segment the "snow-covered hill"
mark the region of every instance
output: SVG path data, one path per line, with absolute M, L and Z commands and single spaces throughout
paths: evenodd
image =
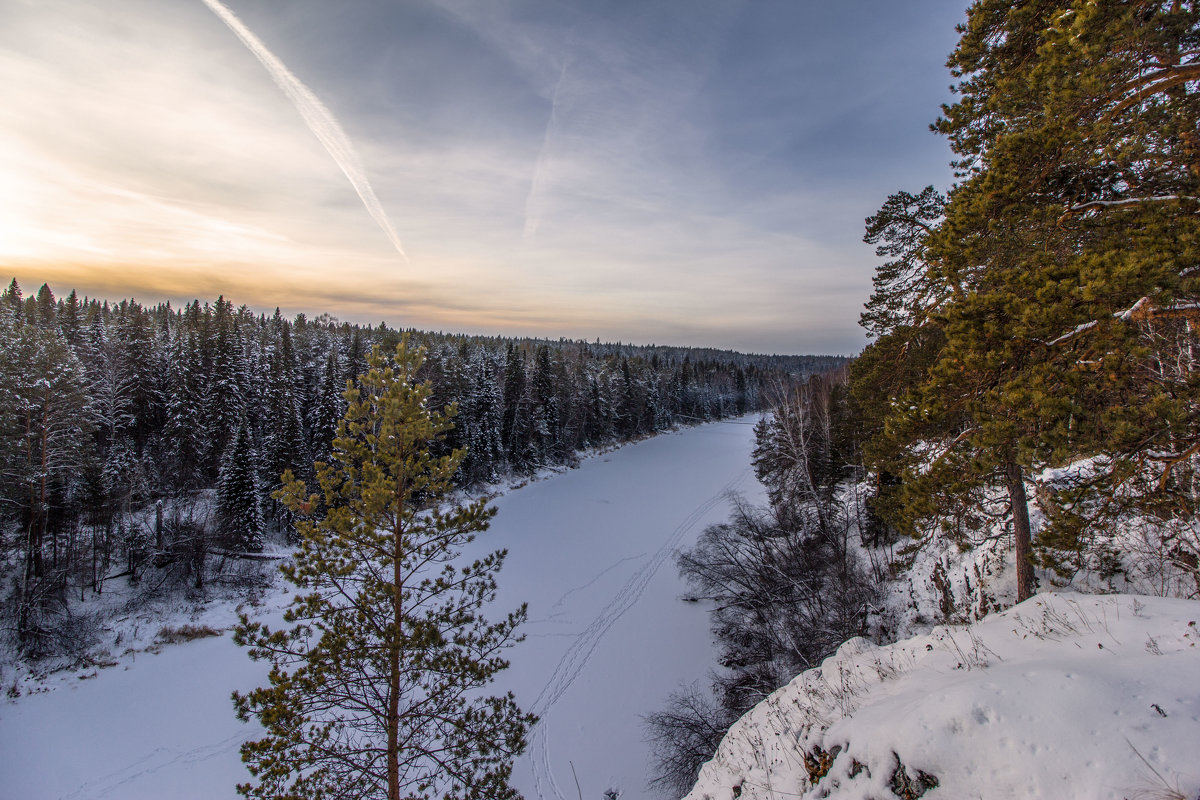
M 859 638 L 846 643 L 819 668 L 806 671 L 743 717 L 729 732 L 686 800 L 778 800 L 782 798 L 1106 798 L 1196 798 L 1200 790 L 1200 602 L 1144 596 L 1046 593 L 971 625 L 935 627 L 930 633 L 878 648 Z

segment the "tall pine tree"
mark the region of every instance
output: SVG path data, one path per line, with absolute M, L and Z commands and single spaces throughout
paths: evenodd
M 441 414 L 426 407 L 432 387 L 413 378 L 424 356 L 401 342 L 392 361 L 375 349 L 357 388 L 346 392 L 349 407 L 340 426 L 331 461 L 316 468 L 321 494 L 308 496 L 304 483 L 289 476 L 280 498 L 297 515 L 313 515 L 300 520 L 301 547 L 284 574 L 301 592 L 285 615 L 289 628 L 273 631 L 244 617 L 234 637 L 255 658 L 271 661 L 271 686 L 234 696 L 240 718 L 257 717 L 267 730 L 266 737 L 243 745 L 243 757 L 258 783 L 239 786 L 239 792 L 250 797 L 467 798 L 501 800 L 518 796 L 508 784 L 512 759 L 524 749 L 526 729 L 535 719 L 520 712 L 511 697 L 485 697 L 482 690 L 506 664 L 500 653 L 514 638 L 525 608 L 496 623 L 485 621 L 478 611 L 494 597 L 503 550 L 466 565 L 454 563 L 461 547 L 486 528 L 493 511 L 484 500 L 446 508 L 438 506 L 463 458 L 462 450 L 436 458 L 429 450 L 449 427 L 453 409 Z
M 1147 330 L 1193 313 L 1198 293 L 1200 158 L 1197 45 L 1200 41 L 1200 9 L 1192 2 L 976 0 L 950 62 L 960 96 L 935 127 L 952 142 L 960 179 L 944 208 L 944 223 L 913 238 L 918 273 L 883 267 L 864 324 L 881 337 L 858 374 L 892 381 L 882 361 L 895 357 L 906 365 L 903 384 L 881 393 L 888 403 L 866 403 L 884 418 L 876 426 L 890 450 L 914 450 L 922 439 L 938 442 L 930 465 L 911 460 L 898 508 L 909 520 L 936 517 L 955 504 L 973 505 L 990 484 L 1006 487 L 1017 546 L 1018 600 L 1033 591 L 1031 532 L 1024 486 L 1031 471 L 1105 453 L 1116 474 L 1133 475 L 1157 453 L 1168 455 L 1163 483 L 1174 481 L 1171 471 L 1191 472 L 1200 436 L 1190 367 L 1168 382 L 1154 377 L 1156 356 L 1146 344 Z M 918 316 L 892 301 L 926 297 Z M 1195 336 L 1184 330 L 1172 354 L 1187 353 Z M 859 380 L 856 394 L 868 397 L 870 381 Z M 911 196 L 918 217 L 930 217 Z

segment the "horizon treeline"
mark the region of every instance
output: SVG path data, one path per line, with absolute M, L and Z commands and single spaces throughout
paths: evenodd
M 635 439 L 680 424 L 720 419 L 759 410 L 799 378 L 846 362 L 832 356 L 759 356 L 707 349 L 457 335 L 348 324 L 324 314 L 314 318 L 256 314 L 227 300 L 143 306 L 134 300 L 58 299 L 47 285 L 25 298 L 15 278 L 0 298 L 0 536 L 4 598 L 27 652 L 51 651 L 49 617 L 59 618 L 68 589 L 100 591 L 105 575 L 174 570 L 199 587 L 204 581 L 206 556 L 259 550 L 267 537 L 289 538 L 293 520 L 272 496 L 285 469 L 311 481 L 314 461 L 325 459 L 346 403 L 343 394 L 364 370 L 372 346 L 390 350 L 404 333 L 429 352 L 419 378 L 431 380 L 435 407 L 457 404 L 458 414 L 444 446 L 469 450 L 457 482 L 465 488 L 572 462 L 579 451 Z M 157 502 L 166 507 L 156 518 L 148 509 Z

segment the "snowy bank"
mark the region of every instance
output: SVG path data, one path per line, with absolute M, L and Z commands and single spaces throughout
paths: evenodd
M 790 798 L 913 798 L 1014 797 L 1071 798 L 1196 797 L 1200 790 L 1200 647 L 1200 602 L 1154 597 L 1046 593 L 969 626 L 937 626 L 930 633 L 878 648 L 859 638 L 847 642 L 818 668 L 806 671 L 754 708 L 732 727 L 685 800 L 744 800 Z

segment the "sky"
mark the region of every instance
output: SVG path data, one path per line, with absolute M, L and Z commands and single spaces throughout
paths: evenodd
M 950 185 L 949 149 L 928 127 L 951 97 L 946 62 L 968 2 L 959 0 L 344 0 L 0 0 L 0 276 L 16 278 L 28 293 L 47 280 L 55 292 L 156 302 L 224 297 L 257 310 L 330 314 L 345 321 L 460 332 L 731 348 L 747 352 L 855 354 L 867 341 L 856 324 L 878 259 L 862 238 L 863 222 L 893 191 Z M 259 54 L 230 25 L 254 37 Z

